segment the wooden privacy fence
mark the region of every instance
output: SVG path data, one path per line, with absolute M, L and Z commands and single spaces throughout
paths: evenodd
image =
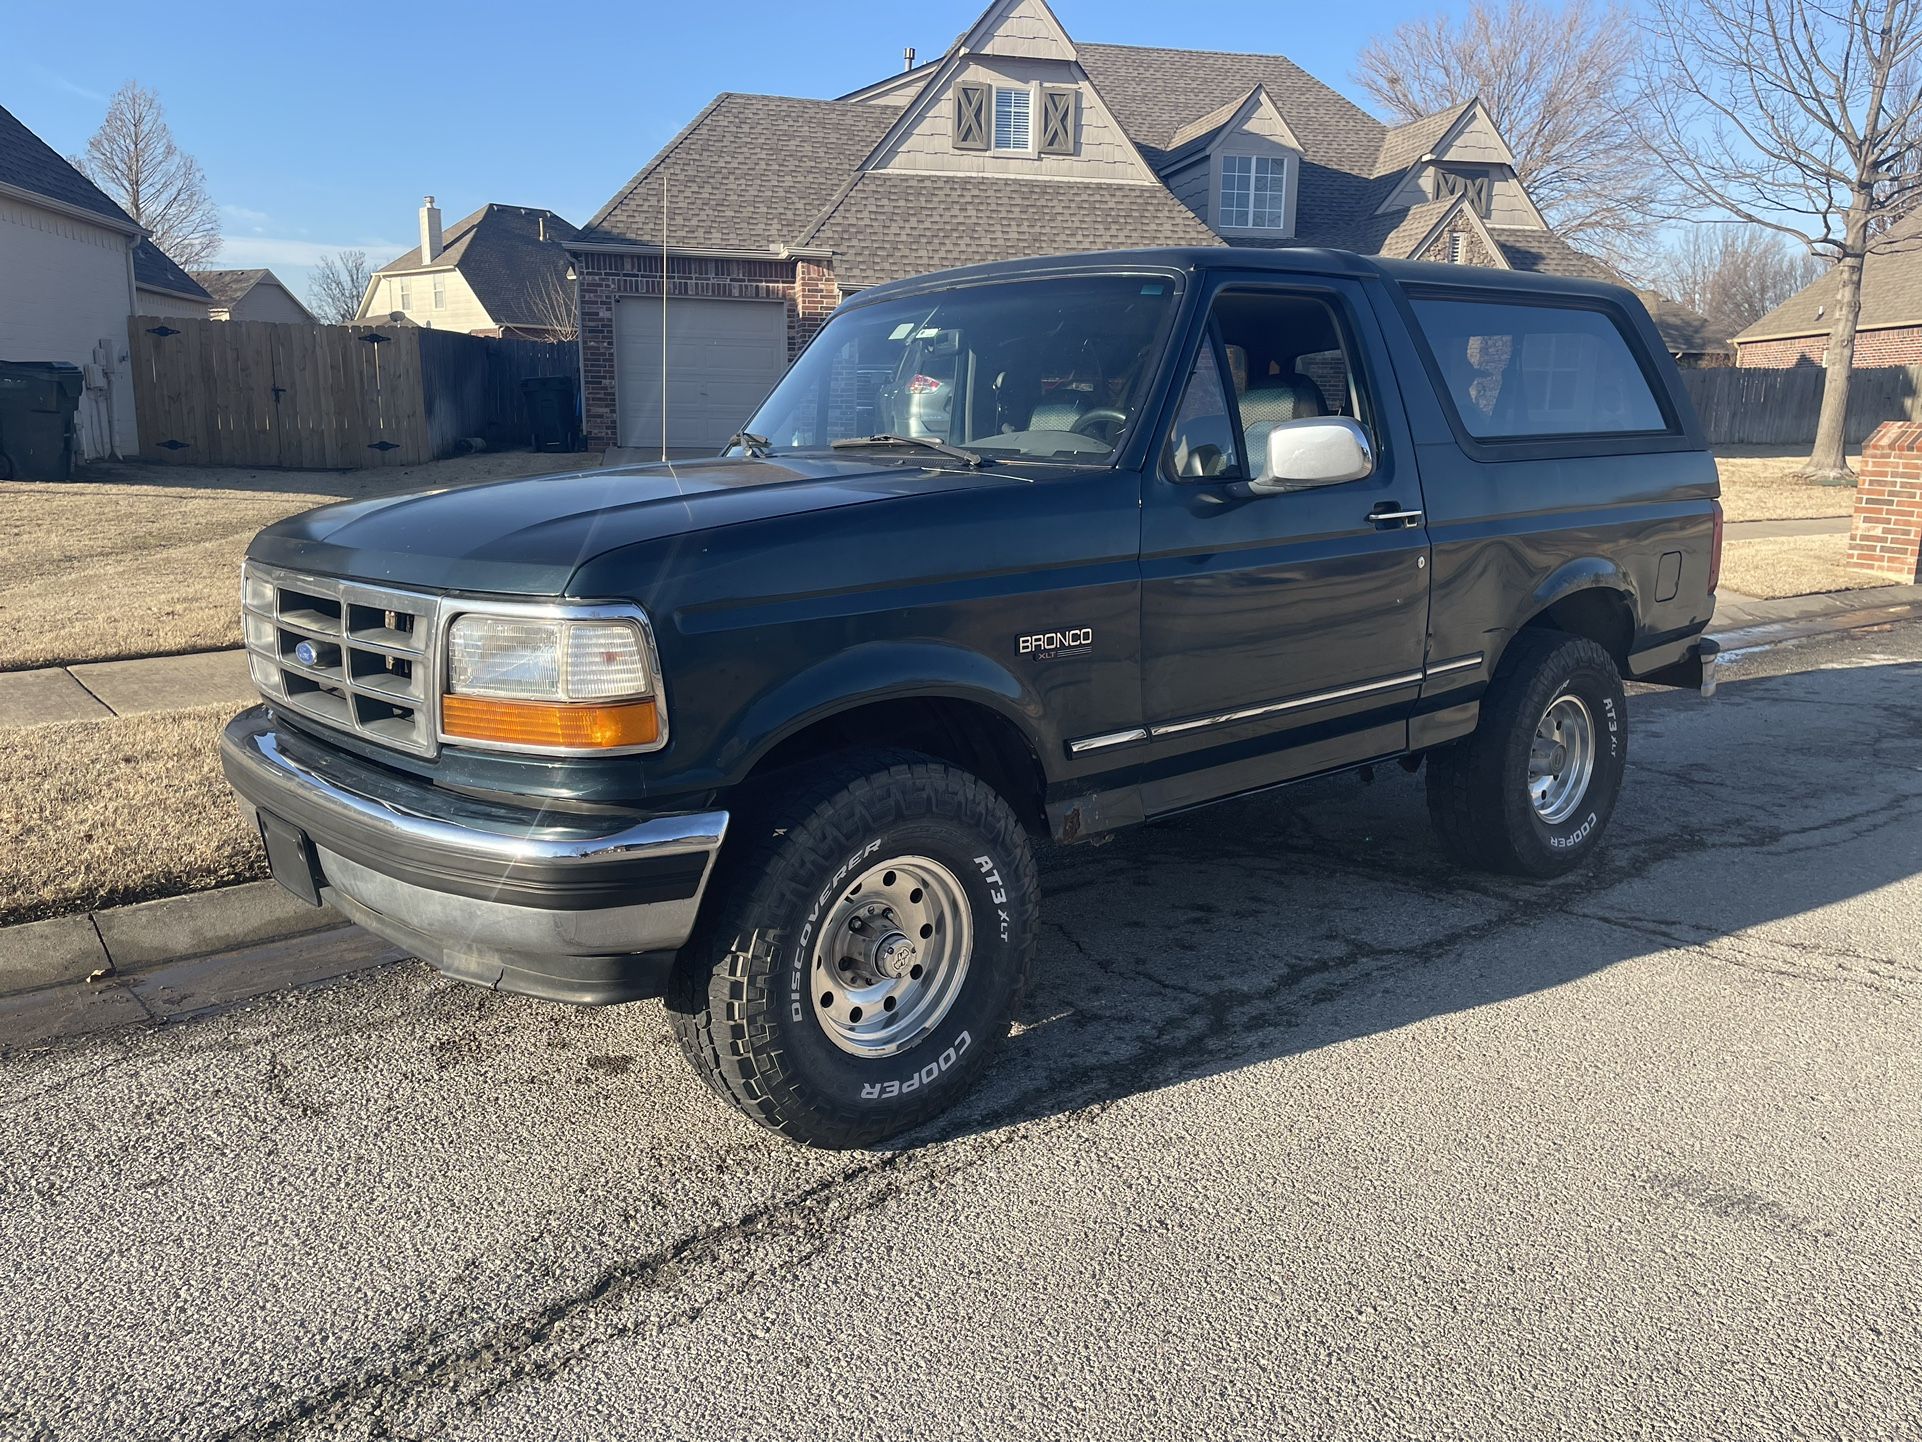
M 1709 443 L 1799 446 L 1813 442 L 1826 378 L 1820 366 L 1809 365 L 1783 369 L 1729 367 L 1681 371 L 1681 377 L 1700 415 Z M 1859 445 L 1885 420 L 1922 420 L 1922 367 L 1858 369 L 1851 374 L 1846 437 L 1850 445 Z
M 489 338 L 392 325 L 335 326 L 135 316 L 129 326 L 141 459 L 160 463 L 330 469 L 408 465 L 457 454 L 470 436 L 496 444 L 526 443 L 529 425 L 519 383 L 523 377 L 578 374 L 576 345 Z

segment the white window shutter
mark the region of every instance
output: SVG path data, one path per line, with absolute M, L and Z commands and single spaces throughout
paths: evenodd
M 1077 89 L 1044 89 L 1039 151 L 1046 154 L 1071 155 L 1075 153 L 1076 145 L 1079 93 Z
M 953 146 L 956 150 L 984 151 L 990 148 L 989 113 L 990 87 L 981 84 L 959 83 L 954 86 L 954 113 Z

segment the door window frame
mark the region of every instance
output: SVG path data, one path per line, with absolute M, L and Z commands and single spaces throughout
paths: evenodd
M 1368 436 L 1377 462 L 1369 476 L 1345 486 L 1376 482 L 1392 471 L 1391 445 L 1377 396 L 1376 368 L 1361 339 L 1362 333 L 1351 296 L 1340 286 L 1320 277 L 1290 277 L 1282 282 L 1251 275 L 1230 273 L 1219 276 L 1200 301 L 1200 339 L 1183 347 L 1182 360 L 1157 436 L 1154 469 L 1161 479 L 1175 485 L 1190 486 L 1249 480 L 1254 463 L 1248 449 L 1236 392 L 1216 314 L 1216 303 L 1225 295 L 1252 293 L 1304 298 L 1321 303 L 1333 316 L 1340 345 L 1347 360 L 1356 421 Z M 1181 476 L 1170 470 L 1171 437 L 1204 343 L 1213 347 L 1220 385 L 1231 412 L 1227 419 L 1239 454 L 1243 475 Z

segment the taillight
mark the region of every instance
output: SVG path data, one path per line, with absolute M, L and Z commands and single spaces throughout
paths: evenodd
M 1717 592 L 1722 565 L 1724 538 L 1724 511 L 1719 499 L 1712 502 L 1713 525 L 1709 575 L 1707 588 L 1710 594 Z
M 909 393 L 915 395 L 931 393 L 940 389 L 942 384 L 938 379 L 922 374 L 917 374 L 907 383 L 906 388 Z

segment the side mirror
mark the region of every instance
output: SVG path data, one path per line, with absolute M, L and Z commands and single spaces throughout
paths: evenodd
M 1277 494 L 1358 480 L 1371 474 L 1376 463 L 1369 436 L 1357 422 L 1345 417 L 1314 417 L 1274 424 L 1267 434 L 1265 463 L 1260 474 L 1248 484 L 1250 492 L 1257 495 Z

